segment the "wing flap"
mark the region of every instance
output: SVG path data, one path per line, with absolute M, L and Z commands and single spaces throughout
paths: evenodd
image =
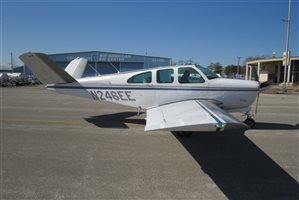
M 220 108 L 214 104 L 208 101 L 204 100 L 189 100 L 187 101 L 177 102 L 160 106 L 153 108 L 147 110 L 147 120 L 146 124 L 145 131 L 159 130 L 182 131 L 212 131 L 223 130 L 229 128 L 237 128 L 246 127 L 246 125 L 224 111 Z

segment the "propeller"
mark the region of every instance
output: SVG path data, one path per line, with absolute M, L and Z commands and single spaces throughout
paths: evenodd
M 257 113 L 258 109 L 258 105 L 260 92 L 266 90 L 270 88 L 270 87 L 273 83 L 273 81 L 272 80 L 266 81 L 261 83 L 259 80 L 259 77 L 257 71 L 255 67 L 253 67 L 252 70 L 254 80 L 260 83 L 260 86 L 259 91 L 257 95 L 256 101 L 255 116 Z
M 255 116 L 257 114 L 259 101 L 260 91 L 259 91 L 256 98 L 256 102 L 255 111 Z

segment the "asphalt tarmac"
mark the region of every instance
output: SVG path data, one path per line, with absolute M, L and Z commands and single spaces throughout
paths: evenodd
M 295 94 L 283 95 L 261 94 L 260 99 L 259 113 L 255 118 L 257 122 L 256 129 L 244 131 L 227 131 L 220 133 L 197 133 L 188 138 L 181 138 L 167 131 L 144 132 L 145 114 L 137 117 L 134 109 L 108 103 L 101 103 L 89 100 L 55 93 L 48 91 L 42 86 L 20 87 L 1 88 L 1 135 L 0 139 L 1 151 L 0 166 L 1 178 L 0 199 L 145 199 L 299 199 L 299 96 Z M 240 119 L 245 118 L 239 115 Z

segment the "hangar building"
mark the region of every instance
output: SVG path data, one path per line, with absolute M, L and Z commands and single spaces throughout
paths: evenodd
M 65 53 L 55 54 L 48 55 L 60 66 L 64 68 L 68 65 L 70 61 L 78 57 L 82 57 L 87 59 L 88 61 L 83 77 L 90 76 L 94 76 L 100 74 L 106 74 L 133 70 L 163 66 L 169 66 L 172 62 L 170 58 L 139 55 L 120 53 L 105 52 L 99 51 L 90 51 L 86 52 Z
M 163 66 L 170 66 L 172 63 L 172 58 L 150 56 L 144 55 L 139 55 L 122 53 L 118 53 L 98 51 L 89 51 L 85 52 L 64 53 L 52 54 L 47 55 L 60 66 L 64 68 L 68 65 L 70 61 L 78 57 L 82 57 L 87 59 L 88 63 L 84 72 L 83 77 L 91 76 L 95 76 L 99 74 L 107 74 L 126 71 L 156 67 Z M 32 75 L 31 71 L 27 66 L 24 68 L 22 67 L 14 68 L 14 71 L 23 72 L 28 75 Z

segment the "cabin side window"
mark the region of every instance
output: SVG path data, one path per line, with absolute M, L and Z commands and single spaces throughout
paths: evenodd
M 152 72 L 143 72 L 145 73 L 141 73 L 133 76 L 126 81 L 129 83 L 151 83 L 152 81 Z
M 157 73 L 157 83 L 173 83 L 174 77 L 174 70 L 172 69 L 166 69 L 162 70 L 158 70 Z
M 180 67 L 178 71 L 178 77 L 179 83 L 185 84 L 192 83 L 203 83 L 205 82 L 202 76 L 194 69 L 190 67 Z

